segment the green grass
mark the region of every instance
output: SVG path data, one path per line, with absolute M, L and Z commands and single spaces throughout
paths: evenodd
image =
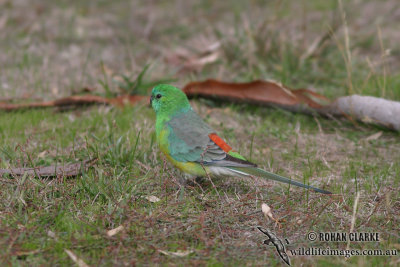
M 196 111 L 240 153 L 267 170 L 332 191 L 338 195 L 330 197 L 281 184 L 254 179 L 206 179 L 198 185 L 181 185 L 182 174 L 165 161 L 155 142 L 154 127 L 155 116 L 146 101 L 125 109 L 99 106 L 63 110 L 47 109 L 0 113 L 0 168 L 46 166 L 97 158 L 95 165 L 76 177 L 59 177 L 48 179 L 38 177 L 5 175 L 0 178 L 0 261 L 2 265 L 23 266 L 69 266 L 74 263 L 64 250 L 70 250 L 91 266 L 130 265 L 200 265 L 204 266 L 257 265 L 282 266 L 274 248 L 263 245 L 264 237 L 255 226 L 268 227 L 280 237 L 290 240 L 289 249 L 314 246 L 346 249 L 347 243 L 324 243 L 307 241 L 307 232 L 349 232 L 356 194 L 360 193 L 354 232 L 380 232 L 382 241 L 351 243 L 352 249 L 399 249 L 400 146 L 398 133 L 360 123 L 296 114 L 278 109 L 200 99 L 191 102 Z M 147 5 L 122 1 L 72 2 L 60 1 L 56 3 L 48 1 L 31 6 L 3 4 L 10 17 L 2 34 L 6 37 L 0 48 L 7 53 L 0 58 L 0 93 L 2 97 L 36 97 L 51 99 L 78 92 L 85 86 L 95 87 L 95 94 L 113 95 L 121 91 L 145 91 L 155 81 L 175 79 L 174 85 L 183 86 L 187 81 L 214 78 L 230 81 L 249 81 L 255 79 L 274 79 L 294 88 L 317 88 L 318 92 L 332 98 L 348 94 L 348 75 L 340 46 L 345 46 L 342 32 L 336 32 L 338 43 L 331 38 L 311 57 L 300 60 L 315 37 L 325 34 L 331 21 L 329 14 L 338 12 L 337 1 L 310 1 L 304 8 L 298 3 L 287 1 L 266 3 L 262 1 L 218 3 L 211 2 L 187 3 L 191 15 L 169 2 Z M 350 35 L 352 58 L 351 82 L 355 93 L 400 100 L 398 65 L 386 63 L 370 68 L 366 61 L 366 55 L 376 63 L 380 61 L 381 52 L 379 42 L 374 36 L 352 30 Z M 164 55 L 173 54 L 178 48 L 195 46 L 200 36 L 221 41 L 220 57 L 217 61 L 198 70 L 180 72 L 177 66 L 164 60 Z M 289 255 L 292 265 L 381 266 L 398 264 L 398 257 L 355 256 L 348 259 L 339 256 L 317 257 Z M 267 203 L 281 223 L 281 228 L 261 214 L 261 203 Z M 390 20 L 388 15 L 382 23 L 383 43 L 390 48 Z M 365 2 L 345 4 L 345 10 L 357 10 L 362 17 Z M 300 39 L 294 37 L 303 21 L 299 10 L 303 10 L 307 28 Z M 161 251 L 175 252 L 179 250 L 194 252 L 184 257 L 165 255 Z M 110 238 L 106 232 L 121 225 L 125 229 Z M 368 141 L 364 140 L 379 131 L 384 131 L 380 139 Z M 20 16 L 30 9 L 34 10 L 35 27 L 32 18 Z M 148 196 L 157 196 L 161 201 L 149 202 Z M 348 17 L 349 28 L 354 29 L 355 21 Z M 319 24 L 312 21 L 313 16 L 321 16 Z M 395 50 L 388 58 L 397 59 Z M 357 26 L 367 30 L 369 25 Z M 155 18 L 149 18 L 150 9 Z
M 29 135 L 29 140 L 42 140 L 42 146 L 8 136 L 7 140 L 15 140 L 12 146 L 2 145 L 1 161 L 3 166 L 33 166 L 27 159 L 29 155 L 33 159 L 33 165 L 61 163 L 96 157 L 100 159 L 94 168 L 75 178 L 59 178 L 50 180 L 26 177 L 24 181 L 10 177 L 7 183 L 3 183 L 2 228 L 4 245 L 9 244 L 11 238 L 16 238 L 11 248 L 3 253 L 3 258 L 7 263 L 32 265 L 47 264 L 69 264 L 70 260 L 63 249 L 73 250 L 90 264 L 113 264 L 113 260 L 120 262 L 170 262 L 214 264 L 218 262 L 222 264 L 271 261 L 275 257 L 273 250 L 267 250 L 259 244 L 252 248 L 263 238 L 253 229 L 257 225 L 272 225 L 259 213 L 248 215 L 259 210 L 261 202 L 265 202 L 272 206 L 275 215 L 284 218 L 282 230 L 274 229 L 291 241 L 293 233 L 302 233 L 303 237 L 309 230 L 332 231 L 347 231 L 349 224 L 340 226 L 340 221 L 350 217 L 355 191 L 362 191 L 361 210 L 364 205 L 365 212 L 370 211 L 369 203 L 377 195 L 389 195 L 391 200 L 398 198 L 398 192 L 389 189 L 399 187 L 399 180 L 395 178 L 400 171 L 399 158 L 395 156 L 390 162 L 384 163 L 380 149 L 398 144 L 390 139 L 391 133 L 385 133 L 384 141 L 368 143 L 365 147 L 346 153 L 345 159 L 329 162 L 329 169 L 319 157 L 321 144 L 314 143 L 312 135 L 319 134 L 315 131 L 316 123 L 312 118 L 302 115 L 291 115 L 278 110 L 268 110 L 269 116 L 264 116 L 265 108 L 259 108 L 235 113 L 229 118 L 240 123 L 254 116 L 261 118 L 262 124 L 252 123 L 248 126 L 254 135 L 253 161 L 273 169 L 278 173 L 311 182 L 318 180 L 324 185 L 324 177 L 334 176 L 327 188 L 344 196 L 332 199 L 334 203 L 325 208 L 329 198 L 295 188 L 288 190 L 287 186 L 268 183 L 219 179 L 215 180 L 221 199 L 208 182 L 202 188 L 194 187 L 181 188 L 176 181 L 180 174 L 168 165 L 164 165 L 152 137 L 154 116 L 148 105 L 140 105 L 134 108 L 108 110 L 91 108 L 72 121 L 67 118 L 75 112 L 55 113 L 49 110 L 13 113 L 13 121 L 2 115 L 2 123 L 12 136 L 18 137 L 28 129 L 33 129 Z M 391 237 L 398 222 L 395 207 L 383 203 L 365 226 L 366 213 L 360 214 L 358 231 L 374 231 L 383 223 L 386 228 L 380 230 L 388 244 L 354 244 L 363 248 L 379 247 L 390 248 L 392 243 L 398 242 L 395 237 Z M 247 129 L 239 128 L 228 138 L 244 155 L 249 156 L 250 150 Z M 360 139 L 352 137 L 352 129 L 343 131 L 344 140 L 336 140 L 334 144 L 343 149 L 357 144 Z M 195 250 L 192 255 L 184 258 L 177 258 L 161 255 L 157 250 L 173 251 L 178 250 Z M 306 138 L 305 144 L 293 146 L 295 132 L 293 126 L 296 122 L 302 125 L 300 139 Z M 334 129 L 339 129 L 327 121 L 319 119 L 328 125 L 323 127 L 327 139 L 334 138 Z M 123 224 L 126 230 L 114 237 L 106 237 L 106 231 Z M 235 247 L 235 242 L 245 242 L 247 232 L 253 233 L 253 245 Z M 48 125 L 55 125 L 61 120 L 64 126 L 61 130 L 43 127 L 43 117 Z M 37 156 L 43 150 L 56 157 L 46 156 L 46 162 Z M 151 203 L 144 196 L 158 196 L 161 202 Z M 223 106 L 215 108 L 215 112 L 228 116 Z M 210 121 L 213 127 L 224 133 L 225 125 L 221 126 Z M 310 246 L 304 237 L 295 243 Z M 394 216 L 390 222 L 383 212 L 388 212 Z M 263 145 L 265 139 L 279 147 Z M 363 132 L 364 136 L 376 131 L 372 128 Z M 338 257 L 331 260 L 340 263 L 345 259 Z M 317 211 L 319 218 L 308 217 Z M 354 257 L 350 261 L 356 263 L 361 259 Z M 49 237 L 49 231 L 55 233 L 56 237 Z M 342 205 L 348 206 L 350 211 L 344 210 Z M 294 262 L 303 260 L 291 257 Z M 359 185 L 354 184 L 357 176 Z M 305 220 L 298 225 L 297 220 Z M 386 262 L 389 258 L 381 258 Z

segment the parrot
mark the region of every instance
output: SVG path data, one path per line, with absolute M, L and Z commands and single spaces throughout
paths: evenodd
M 325 194 L 332 194 L 331 192 L 308 185 L 302 183 L 267 171 L 257 167 L 257 165 L 247 160 L 224 141 L 193 109 L 185 93 L 178 88 L 168 84 L 160 84 L 153 87 L 150 98 L 150 104 L 156 114 L 156 122 L 155 126 L 156 140 L 161 151 L 172 164 L 183 172 L 186 177 L 203 177 L 207 176 L 212 177 L 258 177 L 273 180 L 308 189 Z

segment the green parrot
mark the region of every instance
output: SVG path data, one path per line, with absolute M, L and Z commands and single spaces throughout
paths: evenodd
M 173 86 L 165 84 L 161 84 L 154 87 L 150 99 L 150 103 L 156 114 L 156 138 L 160 148 L 170 162 L 182 171 L 188 176 L 195 177 L 202 177 L 209 175 L 213 177 L 224 176 L 255 176 L 269 179 L 313 190 L 320 193 L 331 194 L 331 192 L 313 187 L 272 173 L 258 168 L 257 165 L 248 161 L 237 152 L 233 150 L 223 139 L 219 137 L 213 129 L 203 121 L 201 117 L 193 110 L 185 94 L 179 89 Z

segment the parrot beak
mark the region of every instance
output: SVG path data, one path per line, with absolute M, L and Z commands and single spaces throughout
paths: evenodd
M 150 106 L 152 106 L 152 102 L 154 98 L 153 95 L 150 97 Z

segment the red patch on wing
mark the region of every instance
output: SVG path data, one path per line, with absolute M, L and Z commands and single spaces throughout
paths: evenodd
M 227 153 L 232 149 L 225 141 L 216 134 L 215 133 L 211 133 L 210 135 L 209 133 L 209 138 L 215 143 L 224 151 Z

